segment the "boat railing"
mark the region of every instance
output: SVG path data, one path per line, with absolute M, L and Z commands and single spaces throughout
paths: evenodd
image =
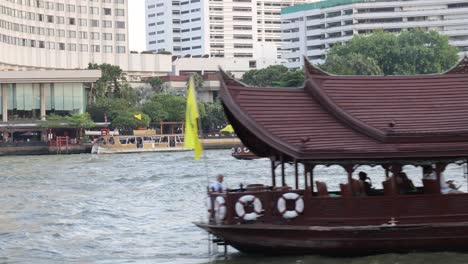
M 231 191 L 227 193 L 210 193 L 210 198 L 213 209 L 210 214 L 210 221 L 225 224 L 250 224 L 254 223 L 275 224 L 305 224 L 322 226 L 359 225 L 385 225 L 392 219 L 396 219 L 403 224 L 412 224 L 424 222 L 448 222 L 458 220 L 468 216 L 468 193 L 454 194 L 419 194 L 403 195 L 399 194 L 375 196 L 343 196 L 334 194 L 329 196 L 319 196 L 317 192 L 313 194 L 308 190 L 277 190 L 266 186 L 264 189 L 240 190 Z M 218 216 L 224 210 L 224 215 Z
M 220 193 L 212 192 L 210 195 L 211 203 L 213 210 L 210 210 L 210 221 L 228 224 L 242 224 L 256 222 L 268 223 L 280 220 L 284 220 L 283 215 L 285 212 L 278 211 L 278 202 L 283 198 L 286 211 L 294 210 L 295 204 L 304 202 L 304 196 L 308 197 L 304 190 L 285 190 L 285 188 L 279 188 L 263 187 L 258 186 L 257 188 L 248 188 L 241 190 L 231 191 L 227 193 Z M 220 218 L 219 214 L 223 207 L 225 207 L 225 215 Z

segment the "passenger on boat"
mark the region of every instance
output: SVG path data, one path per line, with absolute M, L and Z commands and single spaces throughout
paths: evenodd
M 397 175 L 396 179 L 399 191 L 401 192 L 399 193 L 405 193 L 417 191 L 412 181 L 408 178 L 406 173 L 404 172 L 399 172 Z
M 224 176 L 220 174 L 216 176 L 216 180 L 211 186 L 211 190 L 214 192 L 226 192 L 227 190 L 222 184 L 224 177 Z
M 453 181 L 445 181 L 445 178 L 442 172 L 440 175 L 440 191 L 442 194 L 461 193 L 463 193 L 457 189 L 460 187 L 456 187 Z M 437 178 L 436 174 L 432 166 L 430 165 L 424 165 L 423 168 L 423 180 L 436 180 Z
M 361 171 L 360 173 L 359 171 L 359 178 L 362 183 L 362 184 L 364 187 L 365 192 L 369 195 L 370 193 L 374 192 L 374 189 L 372 187 L 372 183 L 371 179 L 367 176 L 367 173 Z

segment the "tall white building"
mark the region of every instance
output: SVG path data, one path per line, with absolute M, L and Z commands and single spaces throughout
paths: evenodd
M 276 58 L 281 55 L 277 52 L 281 46 L 281 25 L 280 16 L 281 8 L 305 2 L 307 0 L 171 0 L 146 0 L 147 49 L 157 51 L 169 51 L 176 55 L 198 57 L 250 58 Z
M 284 23 L 282 27 L 284 32 L 282 36 L 284 53 L 283 58 L 287 60 L 286 66 L 294 70 L 303 66 L 303 55 L 307 57 L 313 63 L 323 63 L 328 49 L 334 45 L 344 43 L 349 40 L 355 35 L 371 33 L 373 30 L 380 29 L 390 32 L 399 32 L 410 29 L 435 30 L 450 37 L 450 43 L 459 48 L 462 53 L 468 51 L 468 0 L 405 0 L 372 1 L 360 0 L 325 0 L 320 2 L 300 5 L 283 9 L 281 18 Z
M 171 56 L 133 54 L 129 52 L 128 25 L 128 0 L 0 0 L 0 69 L 80 69 L 87 68 L 88 63 L 106 63 L 120 66 L 126 73 L 171 73 Z

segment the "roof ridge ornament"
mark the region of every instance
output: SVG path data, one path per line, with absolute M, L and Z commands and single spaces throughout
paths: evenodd
M 447 74 L 468 74 L 468 54 L 465 54 L 464 58 L 461 59 L 456 65 L 446 72 L 444 73 Z
M 235 79 L 226 72 L 220 67 L 219 68 L 221 80 L 223 82 L 228 86 L 240 86 L 247 87 L 247 85 Z
M 303 56 L 304 62 L 304 69 L 306 73 L 306 75 L 319 75 L 328 76 L 331 75 L 322 70 L 318 67 L 310 63 L 310 62 L 306 56 Z

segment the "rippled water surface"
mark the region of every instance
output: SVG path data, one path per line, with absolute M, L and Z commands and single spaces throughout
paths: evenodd
M 270 183 L 270 169 L 268 160 L 240 161 L 231 158 L 229 150 L 216 151 L 207 151 L 205 161 L 194 161 L 191 153 L 112 155 L 95 156 L 91 155 L 0 157 L 0 263 L 326 263 L 383 263 L 468 263 L 468 255 L 455 253 L 412 254 L 398 255 L 393 254 L 350 259 L 328 258 L 317 256 L 271 257 L 243 255 L 230 248 L 227 260 L 219 254 L 208 254 L 208 235 L 190 223 L 202 219 L 206 216 L 203 202 L 206 192 L 207 174 L 211 177 L 218 173 L 225 174 L 227 187 L 236 187 L 241 183 Z M 339 168 L 322 168 L 316 173 L 318 178 L 329 178 L 331 188 L 347 178 Z M 462 167 L 453 166 L 448 169 L 446 178 L 456 178 L 466 191 L 466 186 Z M 383 173 L 377 168 L 366 168 L 376 184 Z M 416 168 L 406 168 L 410 172 L 419 173 Z

